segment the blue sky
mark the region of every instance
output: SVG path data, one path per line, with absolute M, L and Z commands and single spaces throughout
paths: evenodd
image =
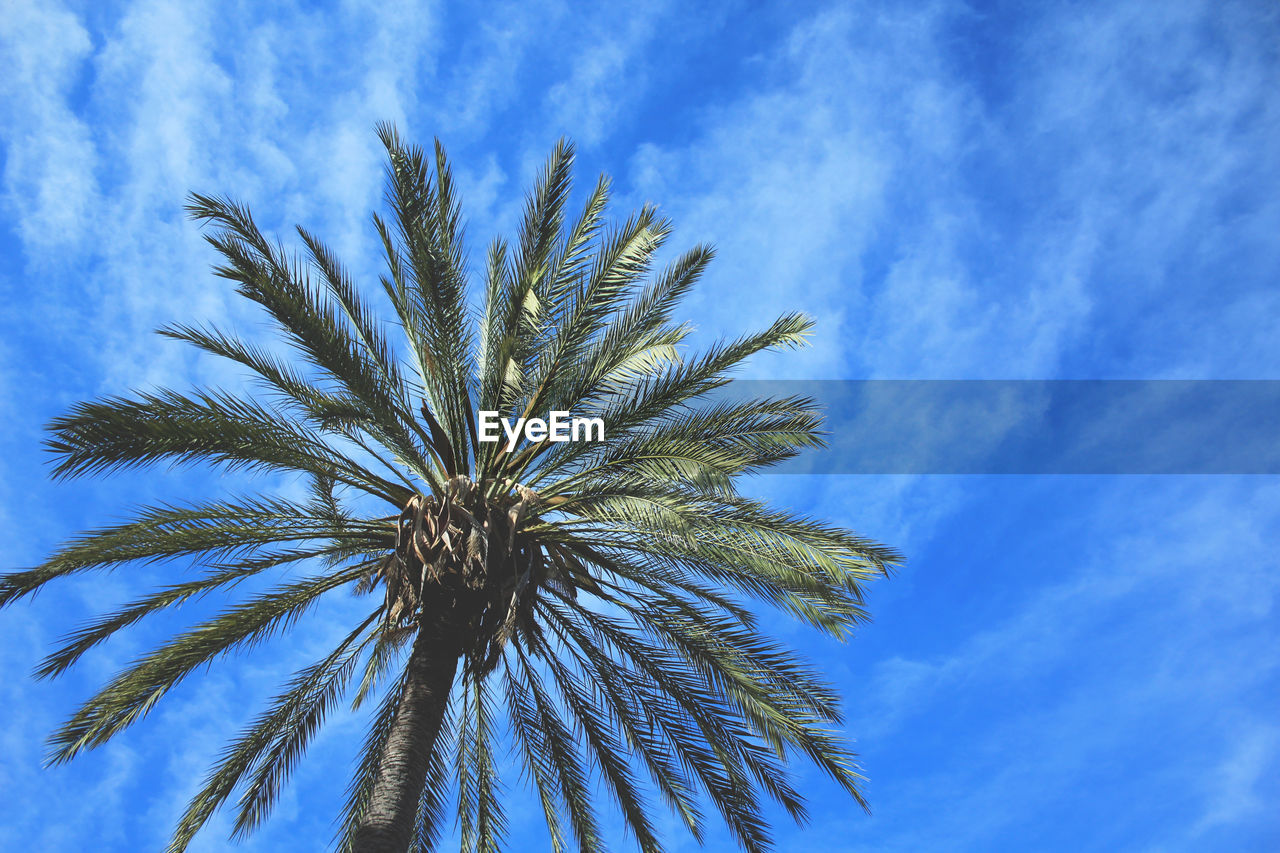
M 751 375 L 803 379 L 1280 379 L 1280 8 L 1268 2 L 1056 3 L 685 3 L 295 4 L 113 3 L 8 0 L 0 27 L 0 280 L 4 309 L 0 317 L 0 565 L 32 565 L 69 533 L 120 517 L 130 505 L 242 485 L 193 472 L 50 485 L 38 447 L 42 424 L 80 398 L 158 384 L 237 383 L 236 375 L 150 333 L 164 323 L 195 318 L 265 328 L 207 269 L 213 258 L 179 208 L 188 190 L 227 192 L 251 204 L 262 225 L 282 233 L 298 221 L 322 235 L 371 283 L 378 267 L 368 216 L 383 192 L 375 121 L 391 119 L 415 139 L 442 138 L 459 174 L 474 248 L 516 224 L 522 192 L 561 133 L 579 143 L 580 184 L 605 170 L 615 177 L 617 215 L 651 199 L 676 221 L 674 247 L 712 241 L 720 256 L 685 310 L 702 340 L 756 326 L 787 310 L 805 309 L 820 321 L 812 348 L 754 363 Z M 776 630 L 817 659 L 843 691 L 875 814 L 865 817 L 808 768 L 798 769 L 814 818 L 805 830 L 777 821 L 780 850 L 1263 850 L 1280 848 L 1280 617 L 1280 482 L 1267 476 L 764 477 L 759 492 L 901 547 L 909 563 L 872 593 L 875 622 L 844 647 L 776 622 Z M 312 613 L 293 635 L 177 689 L 142 725 L 69 766 L 41 770 L 44 737 L 92 687 L 199 610 L 162 618 L 87 657 L 78 671 L 53 684 L 29 679 L 34 662 L 77 620 L 131 597 L 164 572 L 148 568 L 66 583 L 0 615 L 0 849 L 159 849 L 214 753 L 291 670 L 314 659 L 348 614 L 340 602 Z M 339 716 L 318 741 L 268 824 L 243 850 L 315 850 L 325 843 L 361 721 Z M 515 849 L 541 838 L 540 817 L 511 774 Z M 205 832 L 196 849 L 225 849 L 226 821 Z M 670 824 L 673 851 L 695 847 Z M 731 849 L 724 833 L 711 834 L 709 849 Z

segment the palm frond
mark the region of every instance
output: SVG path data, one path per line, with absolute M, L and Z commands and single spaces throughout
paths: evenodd
M 376 617 L 376 612 L 353 630 L 328 656 L 296 674 L 289 686 L 259 718 L 223 751 L 220 761 L 209 774 L 202 789 L 194 796 L 183 815 L 167 849 L 168 853 L 182 853 L 213 814 L 231 795 L 244 778 L 257 767 L 262 781 L 255 780 L 255 787 L 261 788 L 268 779 L 272 780 L 271 798 L 278 789 L 277 772 L 269 768 L 278 767 L 282 757 L 289 764 L 296 760 L 300 748 L 315 730 L 330 702 L 350 674 L 351 663 L 362 647 L 357 641 Z
M 154 506 L 139 510 L 132 521 L 84 533 L 70 540 L 40 566 L 0 576 L 0 607 L 35 592 L 44 584 L 57 578 L 91 570 L 107 570 L 133 562 L 151 562 L 191 556 L 215 563 L 269 546 L 317 540 L 346 541 L 360 545 L 389 547 L 394 541 L 394 530 L 389 523 L 363 519 L 337 526 L 329 519 L 317 518 L 308 506 L 277 498 L 253 498 L 234 501 L 217 501 L 186 506 Z
M 116 677 L 102 690 L 88 701 L 50 738 L 52 763 L 64 763 L 83 749 L 99 746 L 115 734 L 147 714 L 159 699 L 192 672 L 216 658 L 235 649 L 253 645 L 285 630 L 325 592 L 354 580 L 364 572 L 363 567 L 354 567 L 338 573 L 305 579 L 261 595 L 182 635 L 148 655 Z

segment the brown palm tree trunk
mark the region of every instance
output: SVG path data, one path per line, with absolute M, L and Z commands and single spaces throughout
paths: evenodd
M 448 619 L 432 619 L 428 617 L 419 631 L 407 664 L 404 694 L 394 717 L 371 794 L 369 805 L 353 840 L 353 853 L 406 853 L 413 839 L 419 798 L 425 784 L 430 755 L 447 709 L 448 698 L 460 656 L 459 632 Z

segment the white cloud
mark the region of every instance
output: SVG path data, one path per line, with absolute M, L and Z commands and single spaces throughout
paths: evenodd
M 424 107 L 443 135 L 482 133 L 488 130 L 495 114 L 508 107 L 520 91 L 520 73 L 531 48 L 545 38 L 559 23 L 568 10 L 560 3 L 500 2 L 487 9 L 473 7 L 477 26 L 460 48 L 456 67 L 439 68 L 439 84 L 424 99 Z
M 0 77 L 0 138 L 5 144 L 4 205 L 14 213 L 19 236 L 34 253 L 76 247 L 93 218 L 97 189 L 94 171 L 97 160 L 88 127 L 69 103 L 92 49 L 88 33 L 77 17 L 58 4 L 17 1 L 5 5 L 5 24 L 0 29 L 0 66 L 6 70 Z
M 1280 223 L 1280 201 L 1264 188 L 1280 175 L 1280 158 L 1271 142 L 1280 130 L 1280 103 L 1272 96 L 1275 58 L 1273 31 L 1280 19 L 1276 9 L 1255 4 L 1188 2 L 1162 5 L 1157 11 L 1138 3 L 1063 8 L 1049 12 L 1020 45 L 1019 84 L 1001 131 L 1021 154 L 1017 163 L 1040 187 L 1045 230 L 1062 220 L 1084 230 L 1086 251 L 1072 266 L 1087 273 L 1085 286 L 1095 306 L 1089 328 L 1079 330 L 1101 340 L 1110 375 L 1250 378 L 1270 373 L 1276 345 L 1256 335 L 1256 318 L 1280 316 L 1280 304 L 1256 262 L 1276 259 L 1273 236 Z M 1076 339 L 1069 343 L 1098 358 Z
M 882 316 L 903 319 L 893 300 L 909 304 L 913 319 L 929 299 L 929 319 L 955 332 L 971 314 L 968 282 L 947 278 L 958 266 L 945 232 L 970 214 L 945 195 L 952 180 L 947 165 L 983 126 L 970 90 L 938 60 L 937 43 L 954 11 L 941 4 L 906 11 L 841 8 L 819 14 L 795 27 L 778 52 L 762 59 L 764 86 L 731 103 L 707 107 L 702 132 L 685 148 L 643 147 L 632 163 L 631 175 L 637 194 L 661 201 L 676 217 L 680 235 L 713 241 L 722 249 L 707 286 L 692 301 L 695 312 L 713 317 L 717 333 L 759 324 L 786 309 L 803 308 L 820 319 L 816 351 L 786 363 L 808 375 L 829 378 L 898 370 L 902 354 L 919 349 L 922 335 L 911 327 L 903 333 L 913 346 L 896 346 L 867 328 Z M 923 229 L 909 228 L 902 245 L 912 254 L 896 268 L 893 282 L 883 289 L 866 270 L 866 256 L 898 222 L 889 219 L 896 184 L 937 181 L 930 189 L 942 199 Z
M 819 351 L 786 363 L 811 377 L 1038 378 L 1079 370 L 1089 376 L 1264 375 L 1275 354 L 1249 317 L 1278 315 L 1280 303 L 1251 268 L 1212 286 L 1240 257 L 1273 258 L 1266 234 L 1280 226 L 1280 202 L 1258 188 L 1257 177 L 1280 175 L 1280 158 L 1269 143 L 1280 127 L 1276 98 L 1267 97 L 1275 57 L 1262 36 L 1276 16 L 1245 5 L 1173 4 L 1154 14 L 1140 4 L 1050 10 L 977 62 L 955 51 L 957 27 L 991 26 L 963 5 L 937 3 L 915 8 L 838 8 L 798 24 L 782 49 L 764 55 L 755 71 L 765 83 L 731 102 L 705 107 L 693 141 L 683 146 L 644 145 L 631 164 L 636 194 L 663 202 L 685 234 L 719 243 L 722 255 L 694 307 L 721 331 L 756 324 L 784 308 L 804 307 L 820 319 Z M 997 76 L 1001 93 L 985 90 L 974 69 Z
M 584 45 L 572 58 L 569 74 L 547 90 L 546 99 L 553 124 L 559 131 L 588 147 L 599 143 L 611 134 L 612 126 L 643 91 L 648 73 L 643 62 L 645 45 L 656 35 L 659 17 L 664 13 L 666 4 L 660 1 L 614 8 L 578 41 Z
M 1275 768 L 1275 727 L 1242 717 L 1250 697 L 1280 676 L 1273 618 L 1280 594 L 1273 538 L 1278 489 L 1262 481 L 1145 478 L 1097 491 L 1088 511 L 1038 529 L 1037 538 L 1009 544 L 1023 555 L 1047 548 L 1046 564 L 1067 569 L 1060 582 L 1037 586 L 1021 601 L 987 586 L 1008 607 L 1004 616 L 933 656 L 895 655 L 875 662 L 868 681 L 848 687 L 855 709 L 848 727 L 873 755 L 912 753 L 894 739 L 921 737 L 921 721 L 935 720 L 944 730 L 932 739 L 928 768 L 907 778 L 880 762 L 869 766 L 877 810 L 888 822 L 864 826 L 869 849 L 929 849 L 945 842 L 954 849 L 982 849 L 1017 826 L 1029 826 L 1069 790 L 1108 790 L 1136 773 L 1157 791 L 1176 784 L 1201 803 L 1203 811 L 1167 825 L 1163 835 L 1170 848 L 1182 848 L 1210 828 L 1235 821 L 1257 808 L 1257 781 Z M 919 589 L 930 584 L 929 572 L 966 570 L 937 563 L 909 566 L 910 582 Z M 1178 739 L 1187 727 L 1197 731 L 1194 746 Z M 1063 497 L 1080 492 L 1060 479 Z M 1077 543 L 1066 560 L 1059 556 L 1065 543 Z M 861 670 L 843 676 L 852 683 L 865 677 Z
M 1280 728 L 1271 723 L 1255 723 L 1243 726 L 1220 764 L 1211 775 L 1210 792 L 1205 798 L 1206 806 L 1204 813 L 1192 828 L 1191 835 L 1197 837 L 1216 827 L 1232 825 L 1244 818 L 1264 812 L 1268 803 L 1257 789 L 1260 782 L 1275 770 L 1280 749 Z

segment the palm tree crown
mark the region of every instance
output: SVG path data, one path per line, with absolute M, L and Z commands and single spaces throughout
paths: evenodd
M 772 799 L 803 821 L 805 801 L 788 779 L 787 760 L 801 752 L 863 804 L 856 764 L 838 734 L 837 696 L 808 666 L 757 630 L 752 606 L 770 603 L 839 638 L 863 618 L 863 584 L 898 560 L 894 552 L 828 524 L 766 506 L 737 492 L 737 479 L 821 443 L 820 418 L 809 398 L 709 400 L 741 361 L 765 349 L 799 346 L 811 323 L 800 315 L 785 315 L 767 329 L 690 355 L 671 313 L 713 257 L 700 246 L 653 270 L 670 225 L 647 205 L 618 226 L 604 223 L 609 182 L 600 177 L 576 219 L 566 215 L 574 150 L 559 143 L 527 201 L 517 243 L 493 242 L 480 277 L 485 293 L 471 307 L 459 204 L 443 149 L 425 152 L 379 126 L 388 157 L 388 219 L 373 217 L 387 262 L 381 288 L 403 338 L 387 338 L 384 324 L 332 252 L 302 227 L 297 256 L 263 236 L 246 209 L 226 199 L 193 194 L 187 207 L 221 257 L 215 272 L 264 309 L 300 360 L 292 363 L 225 331 L 196 324 L 161 330 L 249 370 L 262 393 L 155 391 L 79 404 L 49 426 L 57 477 L 97 474 L 164 461 L 303 475 L 310 498 L 248 497 L 145 508 L 130 521 L 74 537 L 42 565 L 0 578 L 0 605 L 17 601 L 56 577 L 176 557 L 195 557 L 201 571 L 77 629 L 37 670 L 55 677 L 112 634 L 151 614 L 254 576 L 280 574 L 279 583 L 169 640 L 111 680 L 51 736 L 53 762 L 101 744 L 148 713 L 165 693 L 204 665 L 286 629 L 322 595 L 365 596 L 369 611 L 326 657 L 294 674 L 278 697 L 226 749 L 181 819 L 169 849 L 178 852 L 233 794 L 237 835 L 261 822 L 325 715 L 340 701 L 373 708 L 338 829 L 343 850 L 430 850 L 455 809 L 464 850 L 496 850 L 506 834 L 499 766 L 509 747 L 541 804 L 553 849 L 603 847 L 594 791 L 606 790 L 641 850 L 658 850 L 654 794 L 701 840 L 711 804 L 746 851 L 770 847 L 763 803 Z M 481 442 L 476 417 L 482 410 L 514 419 L 564 411 L 604 419 L 606 436 L 596 442 Z

